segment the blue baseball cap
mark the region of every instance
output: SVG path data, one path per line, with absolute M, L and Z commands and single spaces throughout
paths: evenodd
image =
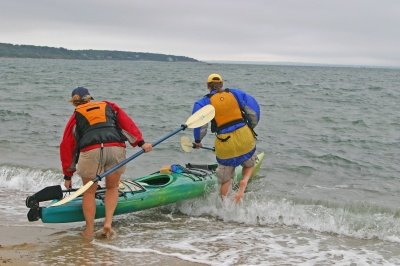
M 78 95 L 82 98 L 88 95 L 90 96 L 90 94 L 88 90 L 89 89 L 87 89 L 83 87 L 79 87 L 75 88 L 72 92 L 71 97 L 75 96 L 73 95 Z M 90 98 L 93 99 L 93 97 Z

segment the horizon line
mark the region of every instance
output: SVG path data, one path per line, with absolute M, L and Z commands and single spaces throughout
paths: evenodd
M 315 66 L 336 67 L 340 67 L 371 68 L 392 68 L 396 69 L 400 68 L 400 66 L 382 65 L 360 64 L 342 64 L 336 63 L 338 64 L 326 63 L 317 63 L 301 62 L 279 61 L 254 61 L 248 60 L 250 61 L 244 60 L 204 60 L 196 59 L 202 62 L 208 63 L 233 64 L 243 64 L 266 65 L 270 65 L 293 66 Z

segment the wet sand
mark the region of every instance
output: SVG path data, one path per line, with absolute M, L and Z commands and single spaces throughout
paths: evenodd
M 52 228 L 24 226 L 2 225 L 0 228 L 0 265 L 29 265 L 30 262 L 35 253 L 38 252 L 38 248 L 41 243 L 44 243 L 52 240 L 52 239 L 57 232 L 56 230 Z
M 94 258 L 98 259 L 98 249 L 88 241 L 81 238 L 80 232 L 75 229 L 70 230 L 63 225 L 59 227 L 45 226 L 28 226 L 0 225 L 0 265 L 10 266 L 19 265 L 17 266 L 30 265 L 48 265 L 68 263 L 84 265 L 94 263 Z M 158 254 L 150 253 L 138 254 L 130 254 L 131 258 L 126 261 L 138 265 L 172 265 L 176 266 L 191 265 L 204 265 L 169 256 L 163 256 Z M 102 259 L 107 265 L 120 264 L 115 259 L 121 254 L 106 254 L 102 253 Z M 83 256 L 81 252 L 84 248 L 88 253 Z M 64 257 L 68 257 L 67 261 Z

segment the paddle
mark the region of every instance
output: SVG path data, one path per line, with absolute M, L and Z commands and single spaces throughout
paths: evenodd
M 190 152 L 195 148 L 195 144 L 190 141 L 189 137 L 185 136 L 182 136 L 181 139 L 181 148 L 186 152 Z M 215 148 L 205 147 L 200 147 L 201 149 L 212 150 L 210 151 L 215 151 Z
M 63 197 L 63 193 L 72 193 L 78 190 L 78 188 L 66 189 L 62 190 L 61 185 L 57 185 L 53 186 L 45 187 L 45 188 L 26 198 L 26 206 L 29 208 L 34 208 L 39 207 L 39 203 L 42 202 L 52 200 L 56 200 L 54 199 L 61 200 Z M 99 186 L 98 185 L 97 191 L 102 191 L 106 189 Z M 124 184 L 120 182 L 120 188 Z
M 182 125 L 177 129 L 166 135 L 151 145 L 154 147 L 167 139 L 181 131 L 185 130 L 187 128 L 197 128 L 207 123 L 213 119 L 215 115 L 215 108 L 211 105 L 207 105 L 193 114 L 187 119 L 186 123 Z M 144 153 L 141 149 L 140 151 L 129 157 L 103 173 L 97 176 L 93 179 L 80 188 L 75 192 L 67 197 L 49 206 L 49 207 L 58 206 L 66 203 L 74 199 L 82 194 L 94 184 L 95 182 L 100 181 L 104 177 L 105 177 L 127 163 Z

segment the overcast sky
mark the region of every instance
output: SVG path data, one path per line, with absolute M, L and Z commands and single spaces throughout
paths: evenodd
M 124 51 L 160 53 L 187 56 L 203 61 L 226 61 L 300 62 L 309 63 L 366 65 L 400 66 L 400 0 L 199 0 L 22 0 L 0 0 L 0 42 L 4 43 L 37 45 L 73 49 L 117 50 Z

